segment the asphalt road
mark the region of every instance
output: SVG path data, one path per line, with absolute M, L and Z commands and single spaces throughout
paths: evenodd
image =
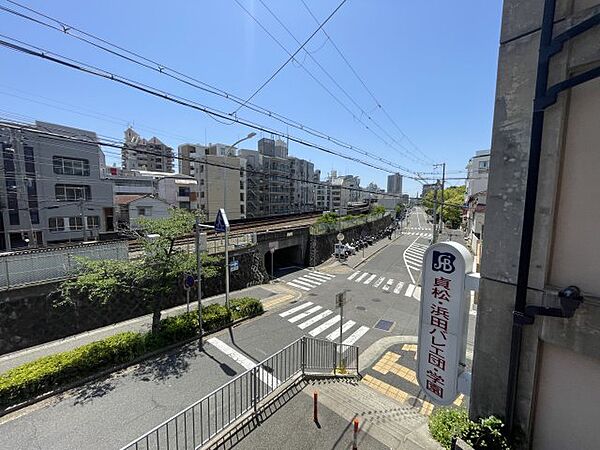
M 276 305 L 262 316 L 210 336 L 201 352 L 195 342 L 169 354 L 158 357 L 116 373 L 106 379 L 95 382 L 0 418 L 0 449 L 112 449 L 120 447 L 246 370 L 249 361 L 259 362 L 300 337 L 310 335 L 324 339 L 337 339 L 336 333 L 341 322 L 343 326 L 342 340 L 364 349 L 381 338 L 393 335 L 416 335 L 419 315 L 418 288 L 413 280 L 420 272 L 407 266 L 417 267 L 414 251 L 408 264 L 404 253 L 415 243 L 427 246 L 428 238 L 415 233 L 427 233 L 418 229 L 426 220 L 422 212 L 412 212 L 404 234 L 391 242 L 355 269 L 347 265 L 331 265 L 314 271 L 303 269 L 291 272 L 280 278 L 279 283 L 299 292 L 296 298 Z M 334 320 L 340 311 L 335 307 L 335 293 L 347 291 L 347 301 L 342 319 Z M 383 319 L 385 327 L 378 327 Z

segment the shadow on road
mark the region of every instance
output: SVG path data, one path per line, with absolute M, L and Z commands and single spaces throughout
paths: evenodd
M 77 389 L 74 398 L 74 405 L 84 405 L 94 400 L 94 399 L 103 397 L 115 389 L 116 381 L 115 379 L 109 378 L 110 379 L 101 380 L 89 383 Z
M 157 381 L 164 382 L 173 377 L 180 378 L 189 368 L 189 360 L 199 356 L 199 351 L 194 343 L 190 343 L 177 350 L 139 363 L 133 373 L 134 377 L 142 381 Z
M 303 380 L 299 379 L 288 387 L 280 394 L 261 407 L 260 412 L 256 415 L 251 415 L 240 422 L 228 432 L 216 441 L 206 448 L 213 450 L 220 450 L 233 448 L 243 440 L 247 436 L 272 416 L 287 403 L 302 391 L 306 384 Z

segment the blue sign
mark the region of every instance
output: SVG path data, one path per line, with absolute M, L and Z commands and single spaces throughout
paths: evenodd
M 224 209 L 220 208 L 219 211 L 215 220 L 214 226 L 214 230 L 217 232 L 224 232 L 229 229 L 229 223 Z
M 184 274 L 184 283 L 183 283 L 185 288 L 188 289 L 192 288 L 194 286 L 195 282 L 196 281 L 194 276 L 190 274 L 186 274 L 185 276 Z
M 230 265 L 230 272 L 233 272 L 239 270 L 239 261 L 237 260 L 232 260 L 229 265 Z

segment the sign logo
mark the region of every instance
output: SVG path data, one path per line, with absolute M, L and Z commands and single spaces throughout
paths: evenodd
M 455 270 L 454 262 L 456 258 L 452 253 L 446 252 L 433 251 L 432 262 L 432 271 L 440 271 L 449 274 L 453 273 Z

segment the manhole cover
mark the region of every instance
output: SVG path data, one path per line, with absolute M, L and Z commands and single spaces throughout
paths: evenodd
M 362 311 L 366 311 L 366 307 L 362 306 L 356 306 L 356 309 Z
M 381 299 L 377 298 L 374 298 L 370 300 L 373 302 L 381 302 Z
M 385 331 L 389 331 L 394 324 L 394 322 L 392 321 L 385 320 L 381 319 L 383 320 L 379 320 L 374 327 L 375 328 L 380 329 Z

